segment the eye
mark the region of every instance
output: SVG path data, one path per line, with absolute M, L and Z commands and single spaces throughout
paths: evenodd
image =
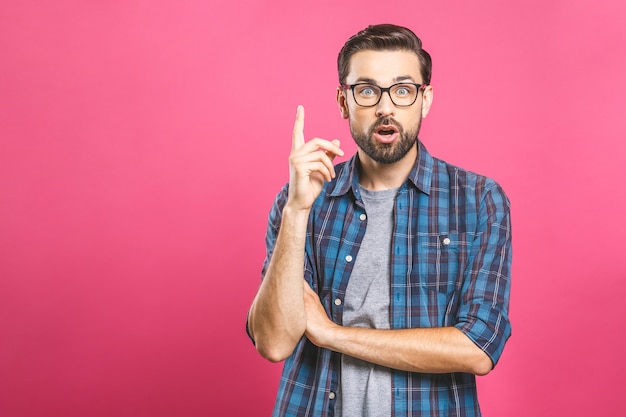
M 357 92 L 360 96 L 365 97 L 373 97 L 377 96 L 378 92 L 377 88 L 371 85 L 361 85 L 357 87 Z
M 411 95 L 413 90 L 412 86 L 408 85 L 398 85 L 394 90 L 394 95 L 401 97 L 407 96 Z

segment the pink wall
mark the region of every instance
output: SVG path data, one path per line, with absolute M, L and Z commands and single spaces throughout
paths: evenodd
M 267 211 L 278 189 L 286 179 L 290 134 L 297 103 L 307 106 L 306 134 L 352 142 L 333 100 L 336 83 L 335 56 L 346 38 L 369 23 L 394 22 L 414 28 L 434 57 L 435 103 L 420 135 L 433 154 L 499 180 L 512 199 L 514 219 L 513 335 L 498 368 L 479 382 L 485 416 L 566 416 L 615 415 L 622 407 L 626 344 L 623 334 L 626 264 L 626 201 L 621 169 L 625 161 L 626 7 L 622 1 L 517 1 L 377 2 L 369 0 L 329 1 L 150 1 L 4 0 L 0 5 L 0 417 L 79 416 L 166 417 L 270 415 L 281 366 L 264 362 L 249 343 L 244 330 L 246 311 L 258 284 Z

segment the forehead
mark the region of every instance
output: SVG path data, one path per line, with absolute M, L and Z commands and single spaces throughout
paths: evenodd
M 417 83 L 422 83 L 419 60 L 415 52 L 404 50 L 386 51 L 363 50 L 356 53 L 351 57 L 350 62 L 349 71 L 345 81 L 350 84 L 364 80 L 371 80 L 383 85 L 387 85 L 397 81 L 409 79 Z

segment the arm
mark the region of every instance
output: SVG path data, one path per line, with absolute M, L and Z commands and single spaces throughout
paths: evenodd
M 327 316 L 315 292 L 305 286 L 305 303 L 307 319 L 306 336 L 316 345 L 384 366 L 407 371 L 433 373 L 466 372 L 481 375 L 487 374 L 497 361 L 510 334 L 510 324 L 508 318 L 508 303 L 510 284 L 511 239 L 509 207 L 507 198 L 498 186 L 485 190 L 480 207 L 480 232 L 471 247 L 460 297 L 461 304 L 453 327 L 388 330 L 343 327 L 331 321 Z
M 332 159 L 337 155 L 344 155 L 337 141 L 328 141 L 317 138 L 305 143 L 303 131 L 304 127 L 304 110 L 299 106 L 292 138 L 292 150 L 289 158 L 290 168 L 290 178 L 288 199 L 283 211 L 277 238 L 265 276 L 249 311 L 248 324 L 249 331 L 260 354 L 271 361 L 280 361 L 289 356 L 304 333 L 306 326 L 306 315 L 304 307 L 304 294 L 303 290 L 305 239 L 309 213 L 314 201 L 320 193 L 325 181 L 330 181 L 335 175 Z
M 305 298 L 307 322 L 306 336 L 316 345 L 367 361 L 391 368 L 413 372 L 432 373 L 465 372 L 481 375 L 487 374 L 492 368 L 492 363 L 488 355 L 480 349 L 462 332 L 454 327 L 387 330 L 340 326 L 329 319 L 316 293 L 305 282 Z

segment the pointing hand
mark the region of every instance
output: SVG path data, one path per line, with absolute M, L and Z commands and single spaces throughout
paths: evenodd
M 304 110 L 303 106 L 298 106 L 292 137 L 292 146 L 289 158 L 290 170 L 290 179 L 288 204 L 297 209 L 305 210 L 310 208 L 321 191 L 325 181 L 331 181 L 335 176 L 335 170 L 332 162 L 335 157 L 344 155 L 343 150 L 339 147 L 340 143 L 337 139 L 330 141 L 316 137 L 305 143 L 304 136 Z

